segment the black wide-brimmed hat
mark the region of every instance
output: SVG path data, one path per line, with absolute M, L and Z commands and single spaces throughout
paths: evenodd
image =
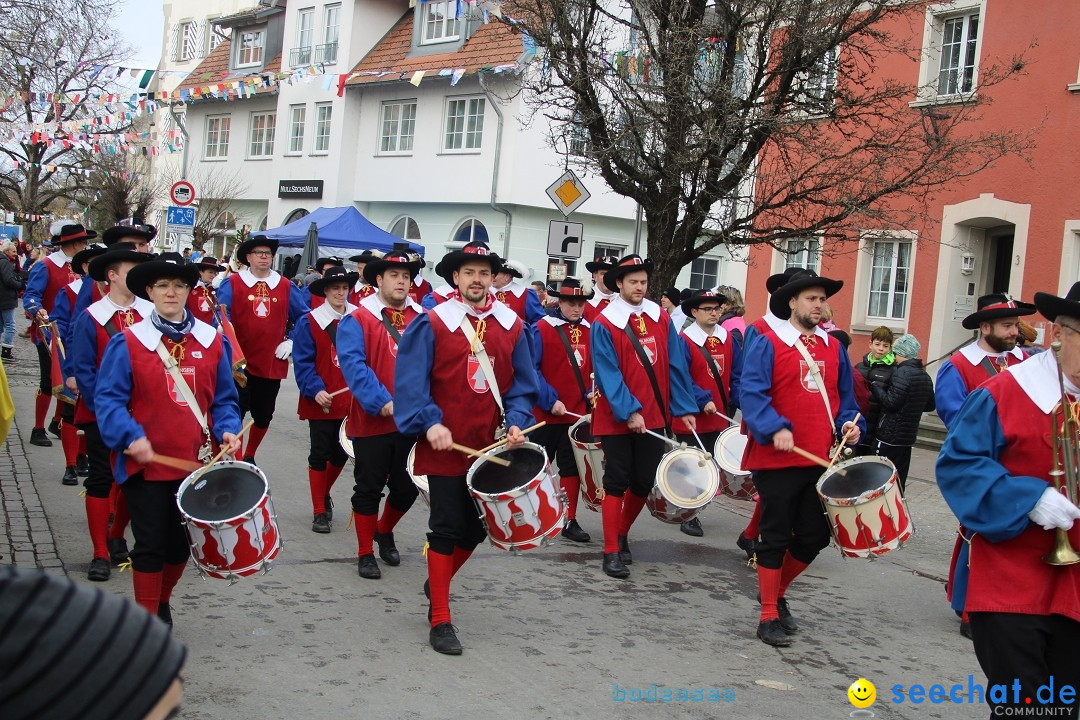
M 1038 310 L 1036 306 L 1032 304 L 1013 300 L 1003 293 L 995 293 L 982 296 L 977 300 L 977 311 L 964 318 L 961 325 L 966 329 L 973 330 L 978 328 L 982 322 L 991 322 L 1004 318 L 1025 316 L 1035 314 Z
M 583 289 L 580 281 L 576 278 L 568 278 L 563 281 L 561 286 L 557 292 L 548 291 L 552 295 L 561 300 L 586 300 L 592 297 L 592 292 L 586 294 Z
M 376 286 L 376 278 L 390 268 L 407 269 L 410 273 L 410 278 L 416 277 L 421 268 L 420 259 L 416 254 L 399 250 L 393 250 L 382 257 L 373 259 L 367 262 L 363 271 L 363 278 L 368 285 Z
M 87 274 L 94 280 L 101 282 L 107 281 L 107 267 L 115 263 L 128 262 L 142 264 L 155 259 L 153 255 L 136 251 L 134 244 L 126 242 L 119 242 L 114 244 L 105 251 L 89 261 Z
M 484 242 L 472 241 L 460 249 L 448 253 L 437 265 L 436 272 L 450 284 L 453 285 L 453 274 L 464 264 L 471 261 L 488 262 L 493 273 L 497 272 L 502 265 L 502 261 L 497 254 L 493 253 Z
M 255 247 L 268 247 L 275 255 L 279 246 L 279 240 L 260 235 L 248 239 L 239 244 L 235 250 L 234 255 L 237 260 L 245 265 L 248 265 L 247 256 Z
M 83 275 L 87 275 L 87 268 L 83 266 L 94 258 L 108 250 L 107 246 L 100 244 L 94 244 L 87 247 L 74 255 L 71 261 L 72 269 L 78 274 Z
M 603 282 L 608 289 L 613 292 L 618 291 L 617 281 L 630 272 L 643 271 L 651 275 L 654 266 L 652 259 L 642 259 L 638 254 L 632 254 L 624 257 L 619 260 L 614 267 L 610 268 L 604 277 Z
M 358 263 L 367 263 L 379 258 L 382 257 L 382 253 L 376 250 L 368 249 L 357 255 L 352 256 L 348 258 L 351 262 Z
M 105 230 L 102 236 L 102 240 L 106 246 L 111 246 L 125 238 L 135 238 L 145 240 L 148 242 L 153 240 L 157 234 L 157 229 L 151 225 L 131 225 L 119 224 Z
M 323 273 L 327 267 L 332 267 L 334 266 L 341 267 L 345 264 L 342 258 L 333 256 L 329 257 L 325 257 L 317 259 L 314 267 L 317 272 Z
M 321 278 L 313 281 L 307 286 L 312 296 L 325 297 L 325 290 L 328 285 L 336 283 L 345 283 L 351 288 L 359 278 L 359 273 L 355 272 L 348 272 L 343 266 L 332 266 L 326 270 Z
M 1075 282 L 1064 298 L 1045 292 L 1036 292 L 1034 296 L 1034 304 L 1042 315 L 1052 322 L 1056 322 L 1058 316 L 1063 315 L 1067 317 L 1080 318 L 1080 282 Z
M 223 265 L 221 265 L 217 259 L 211 256 L 203 255 L 194 265 L 201 270 L 208 270 L 225 271 L 227 268 Z
M 698 291 L 685 300 L 681 304 L 681 309 L 688 317 L 692 317 L 692 310 L 709 301 L 713 301 L 721 306 L 727 302 L 726 297 L 708 289 Z
M 135 296 L 150 300 L 146 289 L 161 279 L 180 279 L 193 288 L 199 281 L 199 271 L 195 265 L 183 262 L 182 258 L 167 254 L 161 258 L 155 258 L 148 262 L 144 262 L 129 270 L 126 281 L 129 289 Z
M 787 282 L 790 277 L 796 273 L 800 272 L 803 268 L 795 267 L 788 267 L 783 272 L 770 275 L 767 279 L 765 285 L 767 291 L 771 294 L 775 292 L 780 287 Z
M 791 310 L 788 304 L 789 300 L 808 288 L 819 287 L 823 288 L 827 297 L 832 296 L 842 288 L 845 282 L 841 281 L 820 276 L 813 271 L 804 269 L 792 274 L 785 283 L 775 290 L 769 300 L 769 308 L 776 317 L 787 320 L 791 315 Z
M 609 270 L 618 264 L 618 258 L 613 256 L 602 256 L 596 258 L 594 261 L 586 263 L 586 269 L 592 273 L 602 270 Z
M 97 232 L 90 230 L 86 230 L 82 224 L 71 224 L 62 226 L 58 235 L 51 239 L 53 246 L 82 241 L 87 241 L 97 237 Z

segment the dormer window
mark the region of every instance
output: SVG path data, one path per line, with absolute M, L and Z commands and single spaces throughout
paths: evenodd
M 456 0 L 430 0 L 420 4 L 422 15 L 422 44 L 456 41 L 459 37 L 459 23 L 456 14 L 458 4 Z
M 243 67 L 259 65 L 263 62 L 263 53 L 265 41 L 265 30 L 240 30 L 236 32 L 238 39 L 235 67 Z

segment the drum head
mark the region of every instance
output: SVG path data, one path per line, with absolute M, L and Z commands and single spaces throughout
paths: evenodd
M 714 455 L 719 465 L 727 472 L 733 475 L 749 474 L 742 467 L 743 456 L 748 442 L 747 436 L 742 434 L 738 427 L 732 427 L 723 431 L 717 439 L 714 448 Z
M 503 449 L 497 453 L 498 457 L 510 461 L 510 467 L 505 467 L 480 459 L 479 463 L 471 477 L 471 486 L 477 491 L 491 496 L 519 488 L 540 475 L 544 468 L 546 459 L 543 451 L 539 452 L 533 447 L 524 446 L 512 449 Z
M 819 481 L 819 492 L 827 498 L 846 499 L 855 498 L 868 492 L 884 487 L 895 473 L 895 467 L 886 459 L 869 456 L 856 458 L 839 463 Z M 834 470 L 841 469 L 846 472 L 846 476 L 841 475 Z
M 218 464 L 208 470 L 192 485 L 186 485 L 180 490 L 179 505 L 183 513 L 195 519 L 211 522 L 228 520 L 245 515 L 257 506 L 267 490 L 267 482 L 246 463 L 227 462 Z
M 714 464 L 710 461 L 704 461 L 704 454 L 694 449 L 686 448 L 671 451 L 663 457 L 657 471 L 657 482 L 660 493 L 670 502 L 680 507 L 689 509 L 703 506 L 713 499 L 719 486 L 719 474 Z
M 591 421 L 587 418 L 583 417 L 574 424 L 570 430 L 570 437 L 580 443 L 585 444 L 598 444 L 598 440 L 591 432 Z

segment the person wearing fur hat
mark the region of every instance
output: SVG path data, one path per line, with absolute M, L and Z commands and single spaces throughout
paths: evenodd
M 895 359 L 895 365 L 888 382 L 872 381 L 869 389 L 880 407 L 880 417 L 874 435 L 875 440 L 873 449 L 877 455 L 890 459 L 896 467 L 901 491 L 905 491 L 910 462 L 911 450 L 916 440 L 918 429 L 923 413 L 935 411 L 933 383 L 918 355 L 922 346 L 913 334 L 904 334 L 894 340 L 891 349 Z
M 540 320 L 546 315 L 535 290 L 520 283 L 516 280 L 523 279 L 528 271 L 520 262 L 509 260 L 504 260 L 502 265 L 496 273 L 492 285 L 497 300 L 507 305 L 524 321 L 531 324 Z
M 240 451 L 240 414 L 228 342 L 212 327 L 196 319 L 187 308 L 187 298 L 198 279 L 198 269 L 175 258 L 139 263 L 127 271 L 126 284 L 132 294 L 153 304 L 149 316 L 113 335 L 106 347 L 96 379 L 94 408 L 102 441 L 114 451 L 113 474 L 128 504 L 134 541 L 131 557 L 135 601 L 165 622 L 172 623 L 170 598 L 187 565 L 190 549 L 175 496 L 187 473 L 154 461 L 155 453 L 188 461 L 209 462 L 219 443 L 233 455 Z
M 400 556 L 394 540 L 394 528 L 416 501 L 419 493 L 408 472 L 407 459 L 415 439 L 399 432 L 394 420 L 394 395 L 395 363 L 402 334 L 424 310 L 409 296 L 413 277 L 420 269 L 417 255 L 397 249 L 366 264 L 367 282 L 378 290 L 362 300 L 361 305 L 343 319 L 339 333 L 343 374 L 353 392 L 354 401 L 349 406 L 346 434 L 351 440 L 355 456 L 352 510 L 358 546 L 358 573 L 361 578 L 379 579 L 381 571 L 374 555 L 374 544 L 378 544 L 380 558 L 390 566 L 400 565 Z M 382 493 L 388 490 L 387 499 L 379 516 Z
M 256 453 L 268 430 L 273 417 L 281 380 L 287 377 L 293 344 L 288 332 L 309 310 L 303 299 L 302 291 L 271 268 L 278 245 L 277 240 L 257 235 L 239 244 L 235 251 L 236 259 L 248 267 L 228 277 L 218 289 L 218 298 L 233 325 L 237 340 L 247 361 L 245 371 L 247 384 L 239 388 L 241 416 L 251 413 L 254 425 L 248 434 L 243 459 L 254 464 Z
M 1048 564 L 1057 544 L 1056 534 L 1063 530 L 1072 548 L 1080 548 L 1080 509 L 1074 496 L 1060 490 L 1054 475 L 1058 442 L 1076 448 L 1078 441 L 1073 423 L 1065 433 L 1064 416 L 1073 414 L 1080 391 L 1080 283 L 1074 283 L 1065 296 L 1035 292 L 1034 307 L 1052 323 L 1048 338 L 1061 346 L 1057 352 L 1043 352 L 995 374 L 972 391 L 954 418 L 936 463 L 936 476 L 942 495 L 962 525 L 971 532 L 966 598 L 975 655 L 991 686 L 1006 685 L 1011 689 L 1006 697 L 987 695 L 993 716 L 1022 714 L 1037 701 L 1046 715 L 1074 716 L 1075 698 L 1043 693 L 1044 685 L 1076 688 L 1080 683 L 1080 668 L 1073 657 L 1080 638 L 1080 564 Z
M 198 260 L 192 263 L 199 271 L 199 281 L 188 297 L 188 309 L 200 320 L 215 327 L 218 325 L 217 314 L 218 301 L 214 281 L 220 272 L 224 272 L 225 268 L 216 258 L 206 255 L 201 255 Z
M 429 642 L 438 653 L 459 655 L 463 650 L 450 619 L 449 597 L 451 580 L 487 535 L 465 480 L 474 459 L 454 448 L 455 444 L 478 449 L 489 445 L 503 426 L 509 448 L 526 442 L 521 429 L 532 422 L 532 409 L 539 397 L 525 324 L 510 308 L 491 297 L 489 290 L 493 274 L 501 265 L 500 259 L 481 244 L 472 243 L 445 256 L 440 264 L 442 275 L 458 288 L 446 301 L 414 319 L 400 341 L 394 379 L 393 416 L 399 432 L 417 438 L 413 472 L 429 477 L 430 506 L 427 590 L 431 603 Z
M 599 256 L 592 261 L 586 263 L 586 269 L 591 273 L 592 287 L 592 294 L 586 305 L 584 312 L 584 319 L 592 323 L 595 319 L 618 294 L 608 289 L 602 280 L 607 272 L 616 266 L 619 258 L 611 256 Z
M 364 271 L 367 263 L 383 256 L 379 250 L 372 250 L 368 249 L 357 255 L 352 256 L 348 259 L 355 263 L 356 271 L 358 274 L 358 278 L 349 295 L 348 302 L 355 306 L 359 306 L 360 302 L 366 297 L 374 293 L 376 289 L 365 279 Z
M 673 416 L 681 419 L 689 429 L 696 429 L 696 413 L 700 410 L 693 392 L 677 330 L 658 304 L 646 298 L 653 262 L 631 253 L 603 276 L 608 290 L 618 293 L 591 325 L 591 349 L 598 392 L 592 423 L 592 433 L 601 439 L 605 453 L 604 497 L 601 507 L 604 540 L 602 571 L 613 578 L 629 578 L 632 558 L 628 542 L 629 530 L 641 511 L 654 484 L 657 468 L 666 448 L 664 441 L 644 431 L 669 432 Z
M 568 433 L 569 427 L 581 416 L 591 412 L 592 365 L 589 348 L 590 323 L 582 318 L 587 298 L 578 280 L 568 277 L 554 296 L 558 304 L 554 314 L 548 315 L 532 326 L 532 347 L 539 391 L 539 400 L 533 412 L 536 421 L 548 423 L 533 433 L 533 441 L 544 446 L 549 458 L 557 461 L 561 486 L 567 497 L 567 522 L 561 536 L 575 542 L 589 542 L 592 537 L 580 527 L 576 519 L 577 504 L 581 488 L 581 480 Z
M 756 636 L 768 645 L 787 646 L 799 627 L 788 607 L 786 594 L 790 585 L 829 543 L 830 531 L 815 488 L 822 469 L 791 450 L 795 445 L 820 457 L 828 457 L 834 441 L 843 435 L 854 446 L 865 429 L 855 401 L 851 365 L 845 348 L 818 326 L 825 300 L 841 289 L 844 282 L 822 277 L 807 269 L 792 274 L 770 297 L 769 308 L 783 323 L 762 333 L 749 334 L 746 356 L 754 359 L 744 365 L 738 396 L 749 434 L 744 465 L 752 473 L 761 501 L 760 541 L 756 548 L 761 611 Z

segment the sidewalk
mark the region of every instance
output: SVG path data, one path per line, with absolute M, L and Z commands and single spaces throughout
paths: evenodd
M 0 449 L 0 502 L 3 506 L 2 527 L 0 534 L 0 562 L 26 566 L 34 566 L 54 572 L 67 572 L 59 557 L 51 528 L 36 487 L 20 431 L 20 421 L 25 424 L 28 418 L 24 408 L 22 413 L 17 412 L 5 443 Z

